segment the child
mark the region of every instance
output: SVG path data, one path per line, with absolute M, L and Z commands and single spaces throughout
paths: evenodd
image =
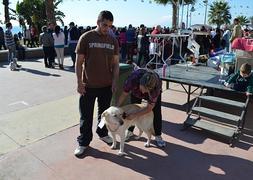
M 237 91 L 246 92 L 246 95 L 252 95 L 253 91 L 253 76 L 251 72 L 251 65 L 247 64 L 249 63 L 245 63 L 241 65 L 240 70 L 235 74 L 230 77 L 224 84 L 227 87 L 229 87 Z

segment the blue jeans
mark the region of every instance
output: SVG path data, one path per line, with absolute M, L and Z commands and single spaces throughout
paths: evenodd
M 111 86 L 108 87 L 100 88 L 86 88 L 86 93 L 82 96 L 80 96 L 79 102 L 80 122 L 80 135 L 77 139 L 78 142 L 80 146 L 88 146 L 90 143 L 92 139 L 93 135 L 92 130 L 93 120 L 93 116 L 95 100 L 97 97 L 98 107 L 98 125 L 101 119 L 101 115 L 106 109 L 110 107 L 111 100 L 112 96 Z M 105 125 L 101 130 L 98 126 L 96 132 L 99 136 L 99 137 L 103 137 L 108 135 L 108 131 Z
M 9 63 L 12 62 L 13 58 L 16 58 L 16 45 L 11 45 L 13 46 L 9 46 L 7 47 L 8 51 L 8 59 Z

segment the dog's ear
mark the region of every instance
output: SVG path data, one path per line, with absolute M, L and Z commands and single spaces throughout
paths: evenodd
M 104 122 L 108 122 L 107 121 L 109 114 L 107 111 L 104 111 L 101 115 L 101 120 L 103 120 Z
M 108 116 L 108 112 L 106 111 L 105 111 L 101 114 L 101 118 L 106 118 L 104 117 Z
M 104 126 L 106 122 L 106 118 L 108 114 L 105 110 L 101 115 L 101 119 L 98 125 L 98 127 L 102 129 Z

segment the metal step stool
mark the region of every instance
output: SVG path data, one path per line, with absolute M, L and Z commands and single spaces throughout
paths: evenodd
M 203 89 L 202 90 L 200 96 L 197 97 L 189 113 L 187 118 L 184 122 L 183 130 L 189 127 L 194 127 L 202 129 L 207 131 L 224 137 L 228 139 L 230 146 L 234 145 L 235 140 L 239 140 L 239 137 L 244 127 L 245 121 L 245 116 L 247 108 L 249 102 L 249 98 L 248 96 L 245 102 L 240 102 L 223 98 L 212 96 L 206 96 L 202 95 Z M 208 102 L 213 105 L 219 105 L 229 107 L 233 107 L 239 110 L 239 115 L 232 112 L 224 112 L 220 110 L 216 110 L 214 106 L 214 108 L 208 108 L 202 105 L 204 101 Z

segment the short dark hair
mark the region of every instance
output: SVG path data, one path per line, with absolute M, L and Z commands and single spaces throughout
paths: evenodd
M 245 64 L 242 64 L 240 68 L 240 72 L 241 72 L 248 75 L 251 73 L 251 65 L 247 63 L 243 63 Z
M 98 16 L 98 20 L 101 21 L 105 19 L 111 21 L 115 20 L 113 18 L 113 17 L 112 13 L 110 11 L 104 10 L 100 12 Z
M 58 35 L 61 31 L 61 29 L 59 25 L 56 25 L 55 28 L 55 33 L 58 37 Z
M 236 18 L 233 20 L 239 22 L 241 21 L 237 18 Z
M 7 23 L 6 24 L 6 28 L 8 28 L 12 26 L 13 25 L 9 22 Z
M 75 26 L 75 23 L 74 22 L 70 22 L 69 25 Z
M 141 24 L 140 27 L 141 28 L 145 27 L 145 25 L 143 24 Z

